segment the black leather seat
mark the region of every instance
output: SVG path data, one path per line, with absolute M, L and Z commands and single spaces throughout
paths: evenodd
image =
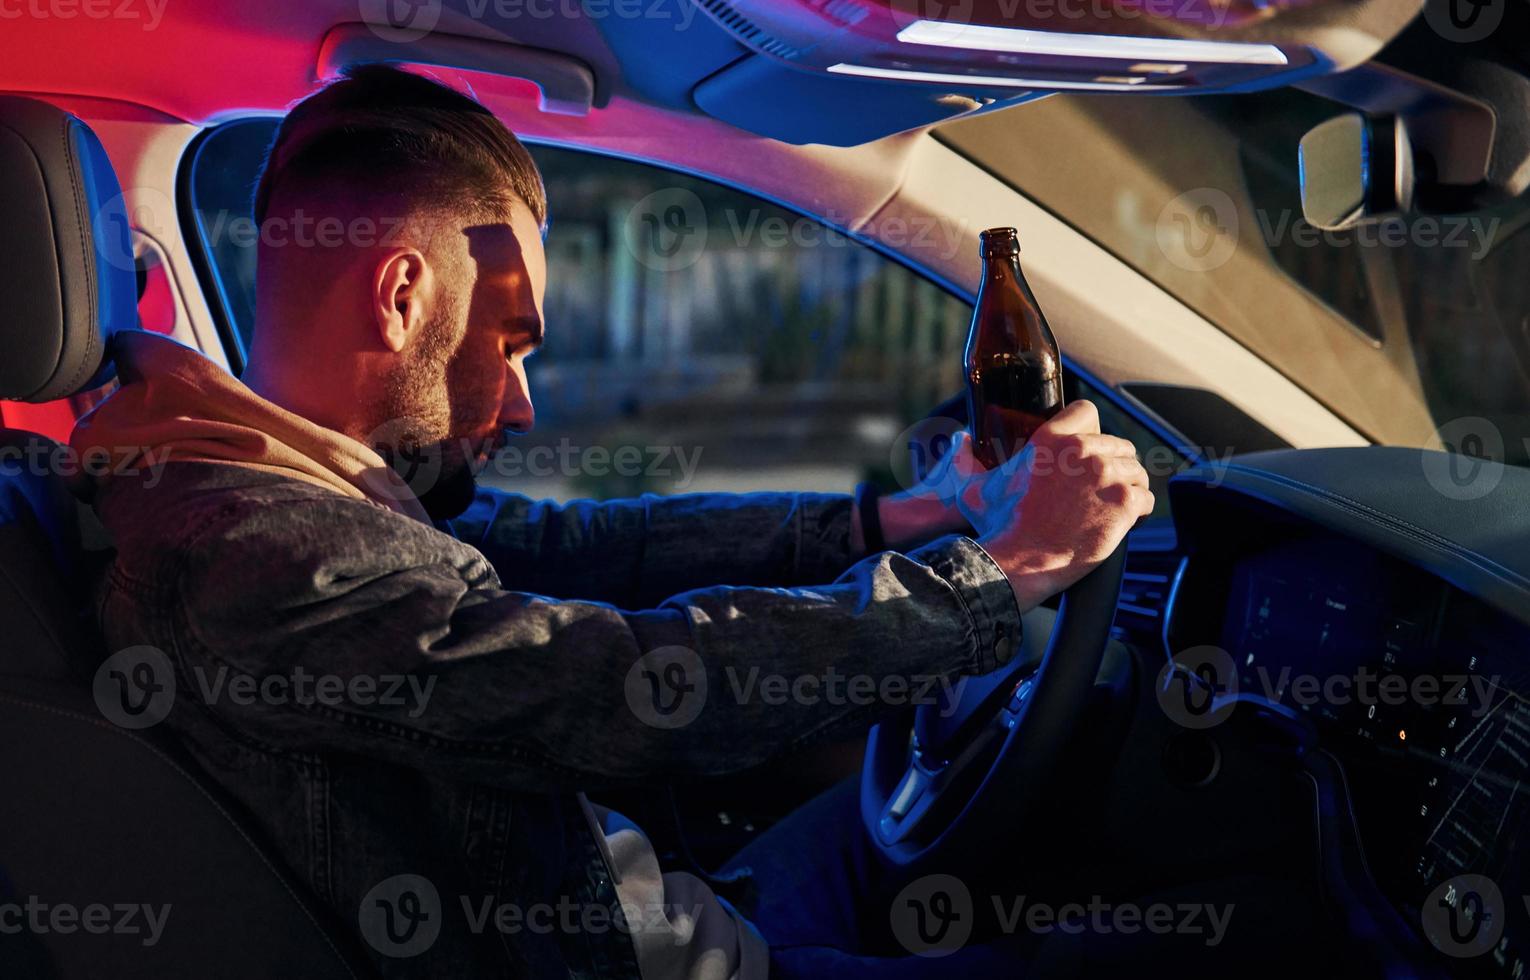
M 0 978 L 357 977 L 370 973 L 349 937 L 264 849 L 233 807 L 199 776 L 167 734 L 157 729 L 130 731 L 107 721 L 93 697 L 92 679 L 106 655 L 88 614 L 89 581 L 108 559 L 98 527 L 53 471 L 57 445 L 35 434 L 0 429 Z M 136 286 L 121 191 L 98 139 L 81 121 L 42 101 L 0 95 L 0 290 L 8 307 L 0 323 L 0 398 L 42 402 L 84 391 L 108 379 L 110 334 L 135 325 Z

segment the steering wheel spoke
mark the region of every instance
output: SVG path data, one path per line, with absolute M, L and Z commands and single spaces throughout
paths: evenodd
M 1046 652 L 1032 674 L 1017 662 L 984 677 L 967 678 L 949 702 L 920 706 L 915 713 L 884 722 L 872 730 L 862 781 L 862 821 L 878 852 L 887 860 L 906 869 L 949 863 L 953 850 L 980 849 L 984 841 L 1022 826 L 1029 811 L 1043 802 L 1054 764 L 1070 742 L 1104 656 L 1120 587 L 1125 555 L 1124 542 L 1113 556 L 1064 593 Z
M 1014 686 L 1013 692 L 994 713 L 990 720 L 958 749 L 954 758 L 931 757 L 921 749 L 917 734 L 910 738 L 908 765 L 896 788 L 887 800 L 877 825 L 879 836 L 884 844 L 890 845 L 918 838 L 918 832 L 927 817 L 942 810 L 940 804 L 947 791 L 964 784 L 971 775 L 985 773 L 993 757 L 1009 736 L 1018 726 L 1033 686 L 1033 680 L 1027 675 Z

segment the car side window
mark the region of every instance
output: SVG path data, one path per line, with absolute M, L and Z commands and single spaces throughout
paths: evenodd
M 892 480 L 891 449 L 900 432 L 957 388 L 970 307 L 929 280 L 821 223 L 736 189 L 642 164 L 565 149 L 532 147 L 547 184 L 551 211 L 546 345 L 531 368 L 540 419 L 528 446 L 556 448 L 561 459 L 554 472 L 516 473 L 510 483 L 555 497 L 711 490 L 794 489 L 845 490 L 865 478 Z M 620 473 L 560 461 L 583 458 L 600 446 L 625 454 L 628 464 Z M 654 464 L 636 472 L 639 457 Z
M 543 499 L 608 498 L 635 494 L 776 489 L 845 491 L 866 478 L 894 489 L 902 472 L 900 433 L 962 388 L 961 359 L 971 305 L 912 269 L 814 220 L 740 190 L 650 165 L 573 149 L 532 145 L 549 197 L 544 347 L 527 364 L 538 419 L 534 432 L 515 438 L 489 465 L 483 481 Z M 232 123 L 204 137 L 195 151 L 191 181 L 194 223 L 236 345 L 247 347 L 253 319 L 254 236 L 248 232 L 249 194 L 275 119 Z

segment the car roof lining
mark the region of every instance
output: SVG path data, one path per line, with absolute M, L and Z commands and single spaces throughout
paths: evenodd
M 0 62 L 0 91 L 44 93 L 88 119 L 132 117 L 134 121 L 185 121 L 201 126 L 243 116 L 279 113 L 317 89 L 316 67 L 322 40 L 334 25 L 358 20 L 355 0 L 314 0 L 300 5 L 252 6 L 223 0 L 181 0 L 171 16 L 124 44 L 133 29 L 107 19 L 21 19 L 7 25 L 9 57 Z M 751 134 L 699 113 L 674 110 L 641 100 L 623 86 L 615 60 L 596 27 L 582 19 L 549 18 L 518 21 L 514 41 L 560 51 L 587 62 L 610 89 L 610 102 L 582 117 L 540 112 L 536 85 L 518 78 L 431 68 L 428 73 L 469 89 L 520 136 L 682 169 L 737 186 L 829 220 L 853 233 L 896 195 L 917 130 L 850 148 L 792 145 Z M 486 17 L 451 28 L 502 40 Z M 444 10 L 440 28 L 447 29 L 450 10 Z

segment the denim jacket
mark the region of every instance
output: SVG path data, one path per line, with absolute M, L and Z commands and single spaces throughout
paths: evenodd
M 638 976 L 632 941 L 623 929 L 607 854 L 575 792 L 748 768 L 796 746 L 873 723 L 887 708 L 888 679 L 989 672 L 1008 657 L 1021 630 L 1013 594 L 993 560 L 969 538 L 949 537 L 908 553 L 851 554 L 851 500 L 816 494 L 698 495 L 557 506 L 484 489 L 462 517 L 433 527 L 372 503 L 241 465 L 168 462 L 154 487 L 120 479 L 102 486 L 95 505 L 118 550 L 98 593 L 98 614 L 111 650 L 152 645 L 168 660 L 177 691 L 165 721 L 209 776 L 235 799 L 296 876 L 352 930 L 384 976 Z M 759 676 L 860 678 L 877 697 L 766 697 Z M 582 911 L 545 917 L 539 929 L 527 909 Z

